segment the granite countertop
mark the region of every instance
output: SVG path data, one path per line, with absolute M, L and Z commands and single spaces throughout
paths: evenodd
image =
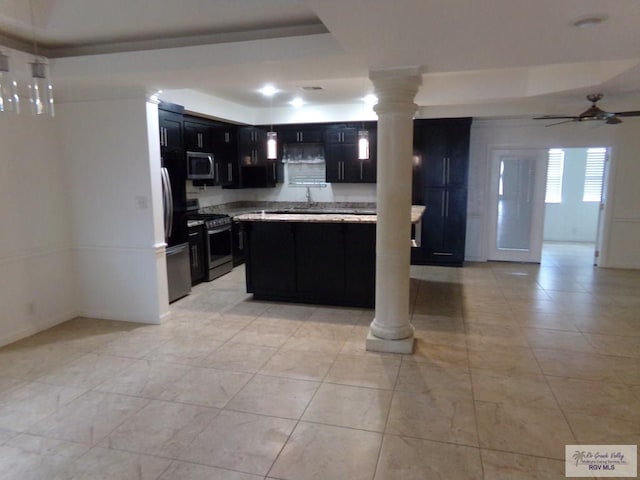
M 344 208 L 336 208 L 334 204 L 327 208 L 315 207 L 306 209 L 296 213 L 294 209 L 281 209 L 275 210 L 265 209 L 259 212 L 244 213 L 234 216 L 234 220 L 244 222 L 256 221 L 279 222 L 306 222 L 329 223 L 376 223 L 377 217 L 374 210 L 367 208 L 360 209 L 353 207 L 349 209 Z M 424 206 L 415 205 L 411 207 L 411 222 L 415 223 L 419 222 L 425 210 Z

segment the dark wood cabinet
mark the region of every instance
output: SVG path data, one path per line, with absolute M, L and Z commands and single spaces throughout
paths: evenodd
M 237 148 L 236 128 L 233 125 L 218 123 L 213 124 L 212 145 L 212 151 L 214 156 L 215 170 L 217 183 L 225 187 L 237 187 L 240 183 Z
M 280 179 L 279 168 L 277 160 L 271 159 L 267 159 L 267 129 L 260 127 L 240 127 L 238 131 L 238 156 L 240 164 L 240 175 L 242 187 L 250 188 L 273 187 Z
M 345 285 L 344 264 L 345 260 L 344 256 L 345 226 L 337 223 L 328 224 L 320 223 L 296 223 L 295 239 L 296 251 L 297 294 L 309 300 L 320 300 L 324 298 L 340 298 L 344 296 Z
M 352 124 L 332 125 L 326 128 L 324 137 L 325 143 L 326 181 L 332 183 L 375 183 L 377 173 L 376 150 L 376 130 L 374 124 L 370 123 L 366 125 L 358 126 Z M 358 134 L 359 130 L 367 130 L 369 138 L 369 159 L 358 159 Z
M 265 165 L 267 161 L 267 130 L 257 127 L 240 127 L 238 131 L 238 153 L 241 166 L 256 165 Z
M 283 298 L 296 289 L 295 247 L 294 224 L 289 223 L 253 222 L 243 223 L 246 243 L 245 248 L 247 292 L 257 292 L 272 297 Z
M 280 144 L 307 143 L 319 143 L 323 142 L 323 127 L 317 124 L 309 125 L 300 124 L 302 125 L 281 125 L 276 127 L 275 129 L 278 135 L 278 140 Z
M 204 228 L 201 224 L 200 226 L 192 227 L 188 229 L 189 246 L 191 273 L 191 281 L 192 285 L 196 285 L 204 280 L 207 272 L 205 253 L 205 243 Z
M 466 226 L 468 161 L 469 157 L 469 136 L 471 119 L 438 119 L 418 120 L 414 121 L 414 170 L 412 198 L 414 204 L 427 206 L 421 225 L 421 246 L 412 248 L 412 264 L 425 264 L 462 265 L 464 258 Z
M 184 133 L 185 150 L 189 151 L 204 152 L 209 153 L 213 151 L 213 126 L 211 121 L 191 116 L 185 116 L 183 129 Z
M 161 157 L 183 157 L 184 153 L 183 130 L 183 107 L 171 104 L 161 103 L 158 108 L 159 122 L 159 134 L 161 153 Z
M 243 222 L 246 241 L 245 257 L 246 261 L 247 291 L 262 299 L 282 300 L 328 304 L 372 307 L 375 301 L 375 224 L 352 223 L 279 222 Z

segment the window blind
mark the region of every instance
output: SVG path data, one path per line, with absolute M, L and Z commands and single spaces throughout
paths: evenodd
M 607 148 L 588 148 L 587 153 L 586 165 L 583 196 L 583 202 L 601 202 L 604 170 L 607 154 Z
M 564 164 L 564 150 L 560 149 L 550 149 L 548 155 L 547 178 L 545 201 L 547 203 L 562 203 L 562 187 Z

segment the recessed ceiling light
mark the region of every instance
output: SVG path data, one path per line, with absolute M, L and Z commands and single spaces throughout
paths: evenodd
M 604 22 L 609 18 L 607 14 L 591 14 L 593 15 L 584 16 L 573 21 L 570 25 L 580 28 L 586 28 L 594 26 Z
M 291 105 L 297 108 L 298 108 L 304 105 L 305 103 L 305 102 L 302 98 L 298 97 L 295 98 L 289 102 Z
M 261 94 L 265 96 L 270 97 L 276 94 L 279 90 L 277 89 L 272 85 L 265 85 L 265 86 L 258 90 Z

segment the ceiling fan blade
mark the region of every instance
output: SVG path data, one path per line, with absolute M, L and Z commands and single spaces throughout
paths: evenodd
M 573 116 L 563 116 L 547 115 L 549 116 L 535 117 L 532 119 L 538 120 L 542 119 L 543 120 L 565 119 L 569 120 L 574 120 L 578 118 L 579 117 Z
M 621 120 L 615 116 L 609 116 L 605 121 L 605 123 L 610 125 L 614 125 L 622 123 L 622 120 Z
M 574 117 L 568 117 L 572 119 L 568 120 L 563 120 L 563 121 L 550 124 L 544 126 L 546 127 L 558 125 L 568 123 L 579 121 L 580 121 L 578 118 Z
M 619 112 L 613 113 L 614 116 L 619 117 L 627 117 L 640 116 L 640 111 L 627 111 L 623 112 Z

